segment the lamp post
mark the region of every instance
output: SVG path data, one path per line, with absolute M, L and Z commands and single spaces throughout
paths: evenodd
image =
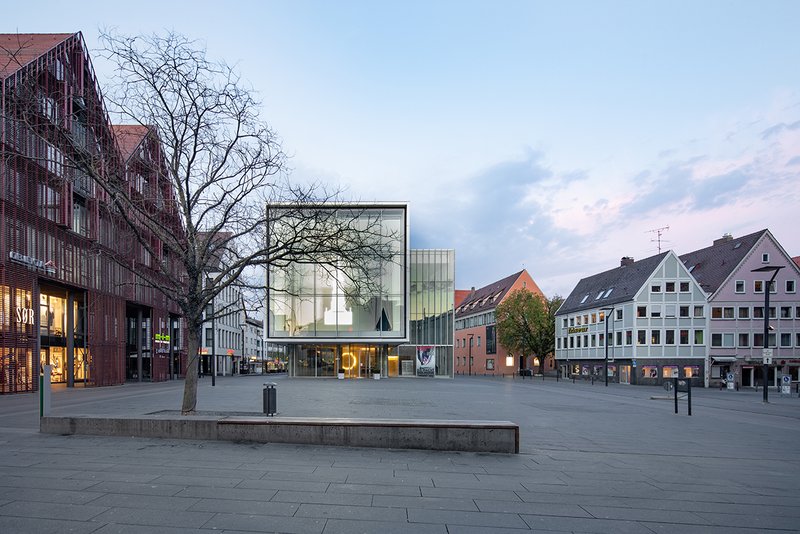
M 772 272 L 772 276 L 769 281 L 765 283 L 764 292 L 765 296 L 764 313 L 763 311 L 764 321 L 762 364 L 763 403 L 768 403 L 768 379 L 769 365 L 767 356 L 769 348 L 768 335 L 769 337 L 769 311 L 770 289 L 779 271 L 786 266 L 773 266 L 767 265 L 753 270 L 750 272 Z
M 468 334 L 469 339 L 468 356 L 469 360 L 468 361 L 468 370 L 469 376 L 471 376 L 472 362 L 472 350 L 474 334 Z
M 604 312 L 605 326 L 604 353 L 605 352 L 604 364 L 605 386 L 608 387 L 608 357 L 609 335 L 608 325 L 609 317 L 614 310 L 614 307 L 605 307 L 600 309 L 600 310 Z

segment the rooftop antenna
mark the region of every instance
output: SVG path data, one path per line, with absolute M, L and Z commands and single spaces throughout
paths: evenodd
M 658 228 L 645 231 L 648 233 L 655 233 L 657 237 L 655 239 L 651 239 L 651 242 L 657 242 L 658 250 L 659 255 L 661 251 L 662 236 L 665 231 L 669 230 L 669 226 L 667 226 Z

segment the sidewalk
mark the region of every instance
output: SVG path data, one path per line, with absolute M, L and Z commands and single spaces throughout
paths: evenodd
M 41 435 L 37 432 L 38 396 L 0 396 L 0 532 L 194 533 L 207 532 L 388 533 L 401 532 L 470 533 L 523 531 L 633 533 L 674 532 L 731 533 L 800 532 L 800 399 L 781 397 L 771 390 L 769 406 L 762 404 L 760 391 L 693 390 L 693 416 L 688 417 L 684 400 L 675 416 L 672 401 L 648 399 L 664 390 L 644 387 L 561 382 L 462 377 L 451 380 L 308 380 L 269 376 L 221 377 L 213 389 L 206 378 L 200 382 L 198 411 L 260 412 L 262 383 L 277 382 L 279 415 L 300 416 L 463 419 L 508 419 L 521 425 L 520 455 L 507 455 L 313 447 L 284 445 Z M 55 391 L 53 415 L 141 414 L 179 408 L 183 382 Z

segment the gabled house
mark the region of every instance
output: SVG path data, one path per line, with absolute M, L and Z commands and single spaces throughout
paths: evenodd
M 764 344 L 765 304 L 765 287 L 773 273 L 755 270 L 770 266 L 779 268 L 771 288 L 768 315 L 768 346 L 774 350 L 773 365 L 769 367 L 768 384 L 777 386 L 781 374 L 789 374 L 796 382 L 800 365 L 800 299 L 797 286 L 800 279 L 800 268 L 769 231 L 765 229 L 737 238 L 727 235 L 714 241 L 712 246 L 684 254 L 680 258 L 683 264 L 696 279 L 708 296 L 709 317 L 708 322 L 709 367 L 707 385 L 717 386 L 731 374 L 739 387 L 754 387 L 762 383 L 762 352 Z
M 531 355 L 515 355 L 499 344 L 495 316 L 495 308 L 514 290 L 528 290 L 543 297 L 543 293 L 527 271 L 523 270 L 478 289 L 473 288 L 465 295 L 462 289 L 456 292 L 462 297 L 455 313 L 455 374 L 501 375 L 513 375 L 524 369 L 534 367 Z M 543 370 L 547 371 L 549 365 L 543 365 Z M 549 364 L 552 370 L 552 359 Z
M 582 279 L 565 300 L 556 315 L 556 359 L 563 375 L 603 379 L 607 366 L 608 380 L 632 384 L 660 384 L 671 376 L 690 377 L 700 385 L 705 374 L 706 350 L 706 302 L 705 293 L 687 268 L 672 250 L 637 261 L 623 256 L 619 267 Z

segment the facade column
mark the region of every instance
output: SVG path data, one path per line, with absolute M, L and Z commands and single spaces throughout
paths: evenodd
M 74 294 L 72 291 L 68 291 L 67 297 L 66 322 L 66 343 L 67 387 L 74 387 L 74 365 L 75 361 L 74 352 L 74 326 L 75 322 L 74 311 Z
M 142 382 L 143 378 L 143 360 L 142 345 L 143 323 L 143 314 L 140 307 L 137 311 L 137 324 L 135 329 L 136 337 L 137 363 L 138 382 Z

